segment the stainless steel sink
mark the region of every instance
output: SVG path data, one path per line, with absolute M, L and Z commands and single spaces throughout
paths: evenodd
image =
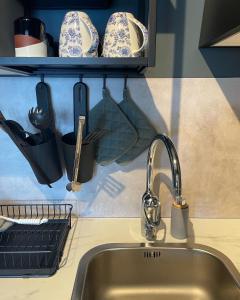
M 165 244 L 163 247 L 156 244 L 110 244 L 97 247 L 89 251 L 82 259 L 80 263 L 76 279 L 72 296 L 72 300 L 174 300 L 240 300 L 240 275 L 229 259 L 219 252 L 211 248 L 199 245 L 189 246 L 185 244 Z

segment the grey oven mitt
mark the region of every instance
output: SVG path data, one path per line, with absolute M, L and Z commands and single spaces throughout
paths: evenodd
M 102 129 L 106 130 L 106 134 L 99 140 L 96 146 L 96 161 L 101 165 L 107 165 L 117 160 L 132 148 L 136 143 L 138 139 L 137 133 L 134 127 L 119 107 L 117 103 L 113 100 L 108 90 L 105 87 L 103 90 L 103 98 L 90 112 L 90 116 L 89 120 L 90 124 L 90 131 L 92 132 L 96 130 Z
M 157 132 L 151 124 L 143 112 L 139 108 L 132 99 L 129 91 L 126 87 L 123 92 L 123 101 L 119 105 L 123 113 L 127 116 L 128 120 L 132 123 L 137 131 L 138 135 L 138 139 L 136 143 L 126 152 L 119 158 L 115 161 L 119 164 L 125 164 L 133 160 L 137 157 L 148 148 L 153 140 L 157 136 Z

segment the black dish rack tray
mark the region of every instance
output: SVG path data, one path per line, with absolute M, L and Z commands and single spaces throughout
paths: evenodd
M 34 277 L 51 276 L 58 270 L 68 233 L 71 227 L 71 219 L 72 205 L 68 204 L 32 204 L 30 205 L 0 205 L 0 215 L 16 219 L 48 219 L 48 222 L 40 225 L 23 225 L 14 223 L 12 226 L 3 232 L 0 232 L 0 277 Z

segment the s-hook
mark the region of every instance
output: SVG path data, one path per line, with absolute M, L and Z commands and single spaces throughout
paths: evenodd
M 103 78 L 103 89 L 106 89 L 106 85 L 107 75 L 104 75 Z
M 44 74 L 41 74 L 40 78 L 41 76 L 41 82 L 44 83 Z
M 127 74 L 124 78 L 124 89 L 127 89 L 127 84 L 128 78 Z

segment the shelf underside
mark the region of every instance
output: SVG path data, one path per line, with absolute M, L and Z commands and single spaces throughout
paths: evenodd
M 70 9 L 87 9 L 85 8 L 92 9 L 103 9 L 108 8 L 111 4 L 112 0 L 87 0 L 89 1 L 81 0 L 57 0 L 59 1 L 51 0 L 24 0 L 27 6 L 31 8 L 46 9 L 62 9 L 67 7 Z
M 143 75 L 143 71 L 148 65 L 148 59 L 143 57 L 139 58 L 69 58 L 50 57 L 38 58 L 32 58 L 0 57 L 0 66 L 22 71 L 29 73 L 29 75 L 36 75 L 40 74 L 57 76 L 58 75 L 69 75 L 84 74 L 90 76 L 94 76 L 98 75 L 100 76 L 104 74 L 113 76 L 116 75 L 117 77 L 123 75 L 127 73 L 131 76 L 138 77 Z

